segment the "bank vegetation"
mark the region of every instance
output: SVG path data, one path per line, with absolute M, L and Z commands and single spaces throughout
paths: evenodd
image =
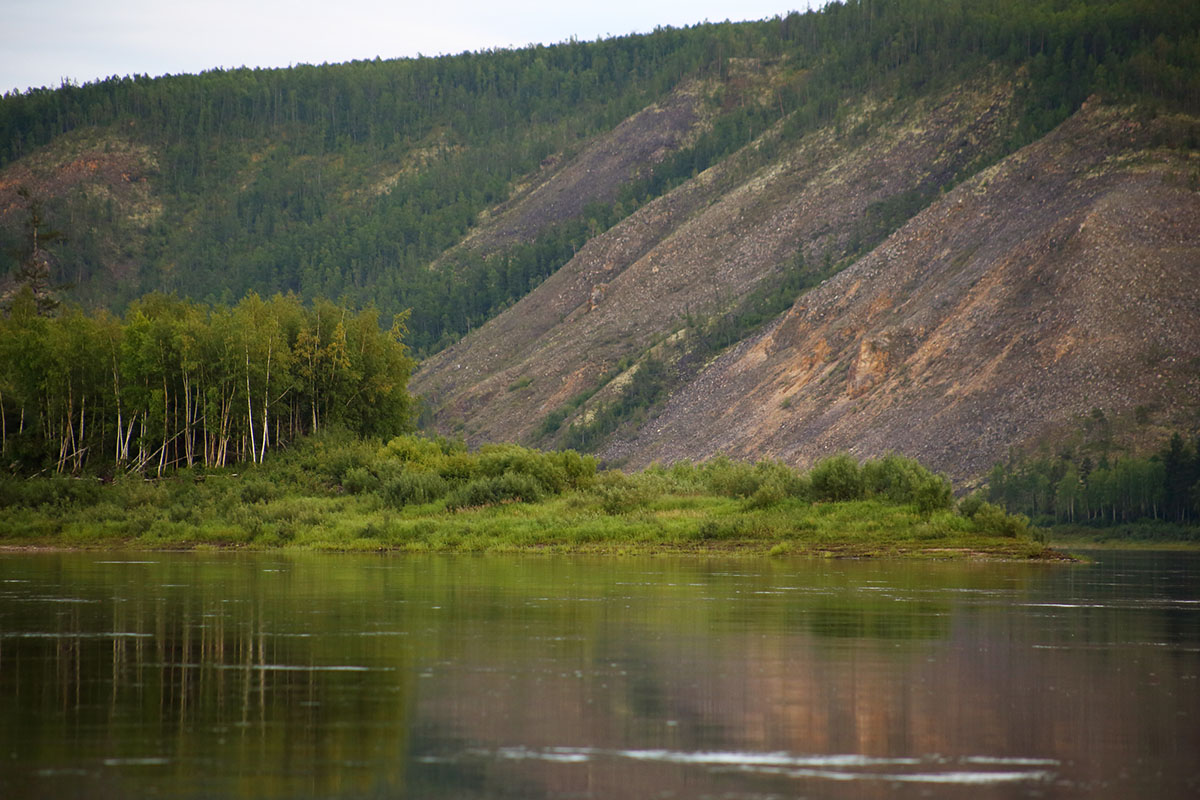
M 681 463 L 630 474 L 598 469 L 596 459 L 570 451 L 544 452 L 511 445 L 490 445 L 471 453 L 459 442 L 405 435 L 387 441 L 363 439 L 341 426 L 299 439 L 256 464 L 210 468 L 198 461 L 160 478 L 122 472 L 108 481 L 64 475 L 0 479 L 0 545 L 93 548 L 292 548 L 339 551 L 462 552 L 736 553 L 768 555 L 1055 558 L 1021 518 L 974 497 L 956 504 L 948 480 L 896 454 L 861 464 L 845 453 L 825 459 L 803 473 L 773 460 L 754 464 L 721 458 L 698 464 Z

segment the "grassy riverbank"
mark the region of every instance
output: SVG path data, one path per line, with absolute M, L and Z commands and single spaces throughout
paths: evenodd
M 163 549 L 212 548 L 288 548 L 335 551 L 688 553 L 711 552 L 771 555 L 948 557 L 1055 558 L 1023 522 L 983 503 L 953 504 L 949 484 L 908 459 L 891 457 L 859 465 L 845 455 L 825 460 L 804 474 L 772 461 L 754 465 L 724 460 L 647 470 L 634 475 L 597 471 L 594 460 L 571 453 L 545 453 L 501 445 L 468 454 L 457 444 L 403 436 L 384 445 L 335 436 L 310 439 L 261 465 L 238 471 L 185 469 L 155 481 L 124 475 L 104 484 L 95 478 L 4 479 L 0 488 L 0 546 Z
M 1057 546 L 1076 548 L 1159 549 L 1200 550 L 1200 526 L 1160 522 L 1138 522 L 1099 527 L 1076 525 L 1056 525 L 1044 529 L 1044 538 Z

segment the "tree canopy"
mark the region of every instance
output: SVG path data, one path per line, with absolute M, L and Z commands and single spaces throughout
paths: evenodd
M 384 330 L 375 308 L 356 312 L 321 299 L 305 305 L 294 295 L 276 295 L 266 300 L 252 293 L 233 306 L 203 304 L 154 293 L 132 303 L 122 318 L 103 311 L 91 314 L 71 305 L 53 318 L 40 314 L 30 291 L 17 294 L 9 315 L 0 318 L 0 451 L 5 465 L 26 473 L 47 470 L 62 472 L 134 470 L 160 474 L 170 467 L 260 461 L 269 450 L 331 425 L 343 426 L 361 435 L 387 436 L 412 430 L 413 406 L 406 386 L 413 364 L 404 341 L 406 316 L 400 315 Z

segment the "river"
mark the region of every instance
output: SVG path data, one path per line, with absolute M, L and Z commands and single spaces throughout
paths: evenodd
M 411 798 L 714 798 L 881 797 L 1063 798 L 1196 797 L 1200 785 L 1200 553 L 1097 552 L 1089 565 L 690 558 L 438 557 L 197 553 L 22 553 L 0 553 L 0 797 Z

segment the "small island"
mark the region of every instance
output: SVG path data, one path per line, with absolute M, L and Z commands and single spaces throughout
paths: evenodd
M 461 442 L 406 434 L 380 444 L 341 429 L 303 438 L 255 465 L 208 468 L 196 464 L 153 479 L 127 473 L 106 481 L 62 475 L 0 481 L 0 544 L 9 547 L 176 549 L 223 548 L 472 553 L 736 554 L 781 556 L 1060 559 L 1067 557 L 1047 547 L 1022 518 L 971 495 L 956 503 L 948 480 L 899 455 L 859 463 L 846 453 L 829 457 L 803 473 L 777 461 L 741 462 L 723 458 L 651 468 L 632 474 L 599 469 L 594 458 L 571 451 L 539 451 L 511 444 L 489 445 L 470 453 Z
M 893 556 L 1060 559 L 1021 517 L 972 495 L 956 503 L 949 480 L 898 454 L 864 462 L 844 453 L 821 460 L 805 473 L 777 461 L 741 462 L 725 458 L 652 467 L 633 474 L 603 468 L 593 455 L 495 442 L 470 452 L 464 442 L 414 433 L 415 401 L 406 388 L 413 363 L 404 340 L 407 316 L 399 314 L 385 330 L 373 309 L 356 311 L 323 301 L 305 304 L 292 295 L 262 299 L 252 293 L 234 306 L 200 304 L 162 295 L 144 296 L 120 318 L 71 306 L 45 314 L 27 285 L 0 323 L 0 449 L 7 468 L 0 476 L 0 547 L 179 549 L 224 548 L 424 552 L 704 553 L 841 557 Z

